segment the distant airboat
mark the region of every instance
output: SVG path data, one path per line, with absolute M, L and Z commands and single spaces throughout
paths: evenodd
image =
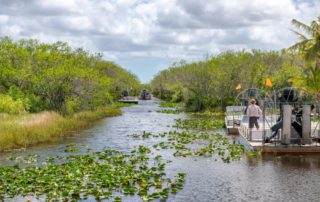
M 127 90 L 123 90 L 125 91 L 122 91 L 122 97 L 117 101 L 123 103 L 127 103 L 138 104 L 139 101 L 137 96 L 129 96 L 129 92 Z
M 147 91 L 149 90 L 144 89 L 141 91 L 140 100 L 151 100 L 151 94 Z

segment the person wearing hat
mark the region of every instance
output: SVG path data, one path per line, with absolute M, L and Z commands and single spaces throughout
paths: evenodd
M 255 99 L 251 99 L 250 101 L 250 105 L 249 105 L 247 110 L 247 114 L 249 117 L 249 127 L 250 131 L 255 126 L 259 131 L 259 125 L 258 120 L 261 115 L 262 115 L 262 111 L 258 105 L 256 105 L 256 101 Z

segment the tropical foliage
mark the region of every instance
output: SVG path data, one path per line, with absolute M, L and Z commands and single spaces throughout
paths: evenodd
M 316 97 L 317 104 L 319 109 L 320 101 L 320 15 L 318 19 L 311 22 L 311 25 L 304 24 L 304 23 L 297 20 L 292 20 L 292 24 L 296 26 L 299 29 L 305 32 L 305 34 L 296 31 L 292 31 L 299 37 L 299 41 L 290 47 L 289 49 L 297 52 L 305 62 L 304 68 L 303 70 L 304 74 L 300 77 L 296 77 L 293 81 L 296 86 L 304 89 Z
M 92 54 L 80 48 L 75 49 L 70 47 L 67 43 L 59 41 L 51 44 L 41 43 L 37 40 L 31 39 L 22 39 L 16 42 L 7 37 L 2 37 L 0 41 L 0 92 L 1 96 L 6 96 L 6 100 L 9 100 L 8 96 L 12 98 L 14 104 L 22 102 L 25 111 L 33 112 L 37 112 L 45 110 L 53 110 L 68 114 L 84 110 L 92 110 L 98 107 L 112 102 L 120 96 L 123 89 L 129 89 L 136 93 L 139 92 L 139 82 L 136 76 L 113 63 L 103 60 L 101 54 Z M 1 112 L 8 112 L 1 109 Z
M 299 36 L 299 41 L 288 49 L 297 50 L 300 52 L 300 53 L 306 60 L 315 62 L 314 63 L 316 68 L 320 68 L 320 17 L 319 15 L 318 19 L 311 22 L 311 25 L 307 25 L 295 19 L 292 20 L 292 24 L 306 33 L 308 35 L 305 35 L 296 31 L 292 31 Z

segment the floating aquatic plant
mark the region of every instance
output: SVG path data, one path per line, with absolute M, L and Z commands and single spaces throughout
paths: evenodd
M 172 114 L 179 114 L 183 112 L 183 110 L 177 109 L 163 109 L 161 110 L 160 110 L 155 111 L 159 113 Z
M 154 156 L 152 150 L 167 149 L 172 150 L 174 156 L 184 157 L 191 156 L 203 156 L 221 160 L 227 162 L 239 159 L 244 151 L 243 146 L 239 145 L 232 141 L 226 136 L 220 134 L 200 133 L 185 131 L 173 131 L 157 134 L 144 131 L 142 134 L 136 134 L 130 135 L 134 138 L 140 138 L 144 139 L 151 138 L 162 139 L 158 143 L 154 144 L 152 148 L 141 145 L 136 146 L 129 153 L 125 153 L 115 150 L 110 149 L 99 151 L 92 151 L 92 149 L 85 146 L 80 147 L 75 144 L 68 145 L 63 149 L 67 154 L 64 156 L 48 157 L 44 162 L 40 163 L 38 161 L 39 156 L 36 155 L 24 157 L 13 157 L 9 159 L 17 162 L 16 166 L 4 166 L 0 167 L 0 201 L 7 198 L 32 196 L 44 198 L 48 201 L 55 201 L 59 200 L 68 201 L 84 200 L 93 197 L 97 200 L 112 199 L 115 201 L 122 201 L 121 196 L 126 195 L 138 195 L 141 199 L 146 201 L 160 198 L 165 199 L 169 198 L 170 193 L 175 194 L 179 190 L 183 188 L 183 184 L 185 180 L 185 173 L 179 173 L 173 178 L 167 178 L 165 171 L 166 164 L 170 161 L 164 161 L 160 155 Z M 218 121 L 206 120 L 180 120 L 177 120 L 176 128 L 204 129 L 220 128 L 224 123 Z
M 143 133 L 141 134 L 133 134 L 128 136 L 130 136 L 134 138 L 148 138 L 153 135 L 153 134 L 149 132 L 143 131 Z
M 183 187 L 183 183 L 185 179 L 185 174 L 179 173 L 173 179 L 166 177 L 165 168 L 167 162 L 162 162 L 159 155 L 153 158 L 150 155 L 151 149 L 141 145 L 132 150 L 130 154 L 126 154 L 116 150 L 107 150 L 92 152 L 84 154 L 71 154 L 64 157 L 49 157 L 46 161 L 41 164 L 35 163 L 38 156 L 29 156 L 27 163 L 33 163 L 25 165 L 18 164 L 14 166 L 0 166 L 0 200 L 17 196 L 27 196 L 44 197 L 47 201 L 68 200 L 74 201 L 88 198 L 89 196 L 93 196 L 96 200 L 109 199 L 114 199 L 114 201 L 121 201 L 121 195 L 138 195 L 144 200 L 150 200 L 158 198 L 165 199 L 169 197 L 169 193 L 175 193 Z M 75 152 L 79 151 L 75 145 L 69 145 L 65 152 Z M 25 158 L 15 157 L 10 159 L 17 161 Z M 62 163 L 55 163 L 57 161 Z
M 217 159 L 219 158 L 223 161 L 228 163 L 234 160 L 239 160 L 241 156 L 244 152 L 244 146 L 238 144 L 227 136 L 217 133 L 216 134 L 204 133 L 198 133 L 187 131 L 171 131 L 167 133 L 155 134 L 148 133 L 148 138 L 166 138 L 165 140 L 160 142 L 153 145 L 153 148 L 158 150 L 160 149 L 167 150 L 169 149 L 174 150 L 173 155 L 176 156 L 186 157 L 187 156 L 202 156 L 211 157 Z M 136 137 L 143 137 L 143 134 L 139 135 L 136 134 Z
M 206 111 L 202 112 L 188 112 L 188 114 L 189 114 L 196 117 L 209 117 L 207 118 L 214 117 L 223 117 L 224 115 L 224 113 L 222 112 L 215 112 L 209 111 Z
M 179 103 L 167 102 L 160 102 L 159 105 L 160 107 L 167 108 L 175 108 L 182 107 L 185 105 L 183 103 Z
M 209 130 L 222 128 L 226 125 L 225 124 L 223 120 L 203 119 L 176 119 L 176 124 L 172 126 L 174 127 L 182 129 L 188 129 L 205 130 Z

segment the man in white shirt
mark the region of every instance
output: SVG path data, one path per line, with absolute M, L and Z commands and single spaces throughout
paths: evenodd
M 262 115 L 262 111 L 259 106 L 256 105 L 256 101 L 255 99 L 251 99 L 250 101 L 250 105 L 249 105 L 247 110 L 247 114 L 249 117 L 249 125 L 250 131 L 255 125 L 258 130 L 259 130 L 259 126 L 258 121 L 259 117 Z

